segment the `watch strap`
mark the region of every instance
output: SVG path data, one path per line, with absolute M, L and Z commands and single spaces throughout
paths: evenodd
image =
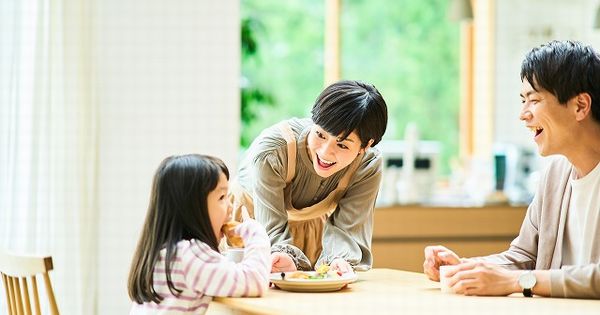
M 526 297 L 531 297 L 533 296 L 531 288 L 526 288 L 524 289 L 523 290 L 523 295 Z

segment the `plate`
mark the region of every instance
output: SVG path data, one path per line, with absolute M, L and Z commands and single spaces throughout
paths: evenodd
M 350 283 L 355 282 L 358 278 L 355 273 L 348 273 L 344 274 L 339 278 L 311 279 L 282 279 L 282 273 L 272 273 L 270 276 L 270 282 L 274 284 L 277 287 L 283 290 L 297 292 L 331 292 L 340 290 Z M 304 272 L 309 275 L 316 275 L 316 272 Z M 295 272 L 286 272 L 286 275 L 291 274 Z

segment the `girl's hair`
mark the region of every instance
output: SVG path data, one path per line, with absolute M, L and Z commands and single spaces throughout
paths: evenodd
M 176 244 L 182 240 L 196 239 L 207 244 L 214 250 L 218 250 L 218 241 L 213 230 L 208 213 L 207 197 L 210 191 L 215 190 L 222 172 L 229 180 L 229 171 L 221 159 L 205 155 L 192 154 L 186 155 L 169 157 L 162 161 L 154 176 L 148 209 L 142 232 L 131 265 L 128 282 L 128 292 L 131 299 L 139 304 L 151 301 L 158 303 L 163 299 L 156 292 L 153 286 L 153 276 L 154 268 L 159 259 L 161 249 L 166 248 L 165 267 L 168 288 L 175 296 L 182 292 L 174 286 L 171 280 L 171 265 L 175 258 L 177 249 Z
M 355 130 L 361 142 L 361 147 L 366 147 L 369 141 L 373 140 L 372 147 L 379 143 L 386 130 L 388 116 L 386 103 L 382 96 L 379 92 L 373 85 L 358 81 L 347 80 L 343 80 L 330 85 L 321 92 L 316 101 L 311 111 L 313 122 L 329 133 L 336 136 L 341 135 L 342 140 Z

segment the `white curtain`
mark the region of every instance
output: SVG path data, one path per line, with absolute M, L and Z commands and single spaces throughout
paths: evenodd
M 97 210 L 96 191 L 97 173 L 97 113 L 93 98 L 93 77 L 91 16 L 87 0 L 1 0 L 0 5 L 0 249 L 20 253 L 40 253 L 52 255 L 55 264 L 51 276 L 61 314 L 94 314 L 96 297 Z M 5 295 L 0 294 L 0 314 L 5 312 Z

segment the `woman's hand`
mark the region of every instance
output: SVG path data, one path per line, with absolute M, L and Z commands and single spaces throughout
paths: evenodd
M 423 264 L 423 268 L 424 272 L 430 280 L 439 281 L 439 267 L 442 265 L 455 265 L 461 263 L 461 259 L 454 252 L 447 248 L 438 244 L 437 246 L 427 246 L 424 251 L 425 259 Z
M 271 265 L 272 263 L 271 272 L 274 273 L 281 272 L 296 271 L 297 269 L 291 256 L 285 253 L 275 252 L 271 254 Z
M 330 269 L 335 271 L 339 271 L 342 273 L 352 272 L 353 271 L 352 267 L 348 262 L 341 258 L 335 258 L 330 264 Z
M 516 292 L 520 292 L 521 288 L 518 284 L 518 280 L 519 274 L 523 271 L 517 271 L 509 270 L 493 264 L 484 262 L 468 262 L 459 265 L 454 271 L 448 273 L 449 280 L 448 284 L 454 293 L 468 295 L 493 296 L 505 296 Z

